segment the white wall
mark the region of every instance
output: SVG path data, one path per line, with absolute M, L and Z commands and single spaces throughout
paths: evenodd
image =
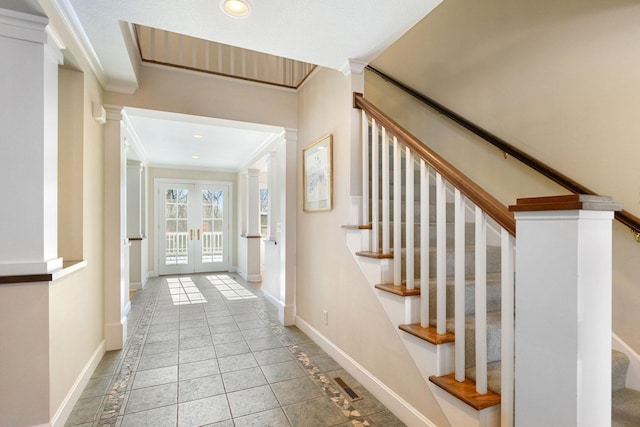
M 346 246 L 345 234 L 341 227 L 348 223 L 351 159 L 350 155 L 352 97 L 350 79 L 339 72 L 323 69 L 315 73 L 300 91 L 299 108 L 298 158 L 301 158 L 303 148 L 328 134 L 333 134 L 334 196 L 334 207 L 332 211 L 306 213 L 302 211 L 302 197 L 298 198 L 297 233 L 297 315 L 318 331 L 437 425 L 448 425 L 444 416 L 370 287 Z M 299 163 L 297 182 L 299 196 L 302 190 L 302 169 Z M 322 323 L 322 310 L 328 310 L 328 326 Z
M 469 0 L 447 0 L 398 41 L 373 61 L 374 65 L 600 194 L 609 195 L 636 216 L 640 216 L 640 170 L 635 162 L 640 155 L 639 135 L 640 85 L 636 70 L 640 68 L 640 51 L 632 41 L 640 39 L 640 4 L 629 0 L 602 2 L 596 0 L 540 1 L 489 0 L 480 3 Z M 567 193 L 474 137 L 424 108 L 372 76 L 367 79 L 366 95 L 400 123 L 506 204 L 514 204 L 517 198 Z M 614 301 L 613 330 L 637 351 L 640 347 L 640 313 L 637 309 L 640 298 L 636 269 L 640 248 L 625 227 L 614 224 Z

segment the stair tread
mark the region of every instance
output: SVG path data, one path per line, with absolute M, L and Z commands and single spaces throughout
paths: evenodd
M 356 252 L 356 255 L 369 258 L 380 259 L 388 259 L 393 258 L 393 253 L 390 253 L 386 254 L 382 252 L 364 251 L 359 251 L 361 252 Z
M 399 329 L 400 329 L 412 335 L 429 342 L 432 344 L 437 345 L 453 342 L 455 341 L 455 336 L 452 332 L 447 332 L 444 334 L 438 334 L 435 327 L 431 326 L 426 328 L 421 326 L 419 323 L 413 324 L 399 325 Z
M 612 393 L 612 427 L 617 427 L 636 426 L 640 425 L 640 391 L 627 388 Z
M 349 225 L 343 225 L 342 228 L 347 229 L 367 230 L 373 229 L 371 224 L 365 225 L 351 224 L 347 224 Z
M 400 285 L 388 284 L 378 284 L 374 286 L 377 289 L 397 295 L 404 297 L 411 296 L 416 296 L 420 295 L 420 288 L 408 289 L 405 284 Z
M 490 391 L 486 394 L 479 394 L 476 390 L 476 384 L 473 380 L 467 379 L 463 382 L 456 381 L 455 374 L 440 376 L 433 376 L 429 377 L 430 381 L 475 409 L 480 410 L 500 404 L 501 400 L 501 396 L 494 392 Z

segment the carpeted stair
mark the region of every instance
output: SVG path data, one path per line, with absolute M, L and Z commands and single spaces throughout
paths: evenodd
M 626 377 L 629 364 L 629 359 L 624 353 L 614 350 L 612 353 L 612 427 L 636 427 L 640 426 L 640 391 L 626 388 Z

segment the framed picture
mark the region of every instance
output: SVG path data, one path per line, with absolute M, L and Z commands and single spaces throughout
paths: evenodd
M 303 149 L 303 210 L 308 212 L 315 211 L 332 210 L 332 188 L 333 184 L 332 169 L 332 135 L 330 134 Z

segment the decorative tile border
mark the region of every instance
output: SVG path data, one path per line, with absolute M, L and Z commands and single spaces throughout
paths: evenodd
M 348 422 L 355 426 L 371 426 L 370 422 L 365 419 L 356 408 L 354 408 L 351 402 L 331 380 L 314 364 L 312 359 L 305 352 L 300 349 L 298 344 L 293 342 L 290 336 L 285 333 L 281 324 L 270 319 L 265 309 L 257 304 L 253 304 L 256 311 L 261 318 L 271 328 L 273 332 L 295 357 L 308 373 L 322 389 L 325 395 L 329 397 L 345 416 L 349 418 Z
M 97 421 L 94 425 L 108 427 L 116 427 L 118 424 L 118 417 L 123 414 L 126 392 L 132 379 L 132 377 L 142 352 L 145 336 L 151 322 L 159 293 L 160 286 L 148 286 L 153 289 L 153 293 L 145 299 L 145 305 L 134 328 L 134 333 L 127 340 L 124 347 L 125 354 L 118 368 L 112 384 L 104 400 L 101 413 L 99 411 Z
M 124 413 L 124 407 L 126 403 L 127 391 L 130 387 L 138 363 L 141 356 L 146 335 L 151 323 L 162 287 L 155 283 L 149 283 L 148 289 L 152 293 L 135 304 L 144 304 L 133 328 L 133 333 L 127 341 L 123 350 L 125 353 L 121 360 L 111 385 L 93 424 L 94 426 L 109 427 L 114 427 L 118 426 Z M 338 408 L 348 419 L 348 423 L 354 426 L 371 426 L 370 422 L 353 406 L 351 401 L 334 382 L 315 365 L 312 358 L 304 351 L 300 349 L 300 339 L 286 332 L 285 328 L 272 317 L 273 313 L 269 311 L 263 300 L 244 300 L 247 304 L 251 305 L 257 314 L 289 351 L 293 354 L 309 375 L 321 388 L 326 396 L 330 398 Z M 233 275 L 229 275 L 239 283 L 244 282 Z

